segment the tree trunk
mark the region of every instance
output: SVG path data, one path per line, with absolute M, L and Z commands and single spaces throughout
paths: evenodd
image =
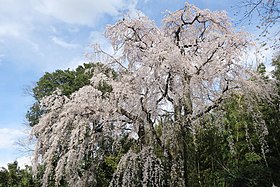
M 183 113 L 181 121 L 182 142 L 183 148 L 183 153 L 184 173 L 185 187 L 187 187 L 189 182 L 188 179 L 188 165 L 189 153 L 188 142 L 188 137 L 190 133 L 189 130 L 191 126 L 191 121 L 190 121 L 193 110 L 192 107 L 191 95 L 190 90 L 190 84 L 191 76 L 188 76 L 186 73 L 184 76 L 184 84 L 183 103 Z

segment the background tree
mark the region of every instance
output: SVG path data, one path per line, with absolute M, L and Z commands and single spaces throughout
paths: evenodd
M 255 105 L 254 110 L 258 110 L 258 112 L 254 111 L 249 112 L 243 97 L 239 95 L 234 95 L 216 110 L 212 112 L 206 121 L 202 121 L 194 137 L 196 144 L 195 158 L 196 168 L 192 172 L 195 179 L 200 185 L 205 186 L 271 186 L 272 182 L 275 186 L 279 186 L 279 155 L 277 150 L 279 150 L 278 140 L 279 134 L 279 97 L 275 97 L 271 102 L 265 100 Z M 264 80 L 269 82 L 272 81 L 267 75 L 264 64 L 262 64 L 258 67 L 258 71 Z M 275 67 L 273 74 L 277 82 L 276 73 L 278 68 L 275 64 L 277 56 L 273 63 Z M 261 120 L 256 123 L 254 114 L 261 114 Z M 221 119 L 218 115 L 223 110 L 225 114 Z M 217 127 L 217 120 L 221 120 L 218 125 L 223 124 L 223 128 Z M 264 127 L 258 129 L 259 124 Z
M 23 168 L 22 170 L 18 165 L 17 161 L 16 161 L 12 163 L 8 163 L 7 168 L 2 167 L 0 171 L 0 186 L 3 187 L 36 187 L 40 186 L 40 182 L 39 181 L 34 179 L 33 177 L 32 168 L 29 166 L 25 166 L 24 170 Z
M 69 96 L 80 88 L 86 85 L 89 85 L 95 69 L 103 67 L 103 65 L 99 63 L 85 63 L 79 66 L 74 70 L 56 70 L 55 72 L 51 73 L 46 72 L 40 79 L 32 90 L 32 95 L 35 100 L 34 104 L 30 108 L 26 115 L 28 123 L 31 127 L 37 124 L 39 119 L 45 111 L 41 109 L 39 104 L 40 100 L 47 96 L 51 95 L 52 93 L 58 89 L 60 90 L 62 95 Z M 104 69 L 104 74 L 113 73 L 110 69 Z
M 264 118 L 268 126 L 268 130 L 270 134 L 268 137 L 268 144 L 270 149 L 267 155 L 268 157 L 268 161 L 270 169 L 271 167 L 271 172 L 276 185 L 276 186 L 280 186 L 280 174 L 279 170 L 280 164 L 280 143 L 279 145 L 280 139 L 280 102 L 279 97 L 275 97 L 273 101 L 274 102 L 265 103 L 261 105 Z M 272 64 L 274 66 L 274 70 L 272 71 L 272 75 L 274 79 L 278 82 L 276 82 L 278 95 L 280 95 L 280 83 L 279 85 L 280 77 L 280 56 L 278 52 L 273 59 Z

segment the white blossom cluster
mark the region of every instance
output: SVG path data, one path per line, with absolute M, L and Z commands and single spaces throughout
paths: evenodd
M 151 147 L 145 147 L 137 154 L 130 151 L 122 157 L 122 158 L 115 174 L 110 184 L 110 187 L 120 186 L 124 187 L 129 186 L 139 186 L 140 184 L 144 187 L 154 186 L 156 187 L 163 186 L 163 182 L 164 178 L 163 173 L 163 168 L 161 162 L 152 151 Z M 138 170 L 142 170 L 141 174 Z

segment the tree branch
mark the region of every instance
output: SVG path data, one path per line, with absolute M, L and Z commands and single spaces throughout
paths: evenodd
M 168 93 L 169 85 L 171 78 L 171 74 L 172 73 L 168 72 L 168 76 L 166 82 L 164 92 L 161 90 L 162 92 L 162 97 L 156 101 L 156 104 L 159 104 L 162 100 L 162 99 L 166 97 L 168 101 L 170 101 L 172 103 L 175 101 L 170 97 L 169 97 Z
M 226 86 L 223 90 L 221 96 L 216 99 L 213 103 L 213 104 L 207 107 L 204 111 L 199 113 L 193 117 L 192 116 L 191 120 L 195 120 L 203 116 L 211 111 L 216 108 L 220 106 L 219 104 L 221 104 L 223 102 L 224 98 L 223 99 L 224 93 L 226 93 L 229 89 L 229 82 L 230 81 L 226 80 L 227 84 L 226 82 Z

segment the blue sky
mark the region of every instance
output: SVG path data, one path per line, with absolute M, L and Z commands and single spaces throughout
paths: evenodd
M 90 44 L 98 42 L 105 48 L 109 48 L 108 44 L 103 36 L 103 32 L 107 24 L 111 24 L 122 17 L 127 12 L 133 13 L 137 9 L 141 11 L 159 24 L 164 14 L 165 10 L 175 10 L 184 6 L 185 0 L 105 0 L 101 1 L 95 0 L 0 0 L 0 106 L 0 167 L 18 158 L 20 162 L 26 162 L 27 157 L 23 157 L 14 142 L 25 135 L 25 113 L 33 102 L 32 97 L 25 92 L 25 88 L 29 88 L 47 71 L 52 71 L 59 69 L 75 68 L 77 65 L 87 61 L 84 55 Z M 232 18 L 237 19 L 234 15 L 237 9 L 232 9 L 239 1 L 221 0 L 194 0 L 188 1 L 203 9 L 207 8 L 211 10 L 226 10 Z

